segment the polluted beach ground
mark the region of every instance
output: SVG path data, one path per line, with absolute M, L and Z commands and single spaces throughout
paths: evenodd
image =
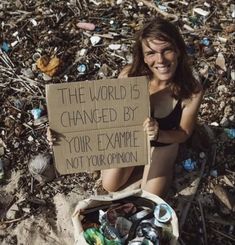
M 176 212 L 179 220 L 179 244 L 233 244 L 235 240 L 234 218 L 235 214 L 234 188 L 235 178 L 234 133 L 235 129 L 234 106 L 235 100 L 234 87 L 235 79 L 234 44 L 235 22 L 235 6 L 233 1 L 154 1 L 124 0 L 38 1 L 9 1 L 1 0 L 0 7 L 0 106 L 0 244 L 73 244 L 73 227 L 71 221 L 71 215 L 77 202 L 92 195 L 106 193 L 101 189 L 100 171 L 87 172 L 57 176 L 44 169 L 51 169 L 51 149 L 47 141 L 46 134 L 48 123 L 48 107 L 46 101 L 46 85 L 77 82 L 82 81 L 116 78 L 123 67 L 132 61 L 131 55 L 134 35 L 148 19 L 154 16 L 162 16 L 172 21 L 179 27 L 187 46 L 187 51 L 196 76 L 207 90 L 200 108 L 198 124 L 193 135 L 186 143 L 181 145 L 175 168 L 174 182 L 166 200 Z M 35 158 L 45 161 L 33 168 Z

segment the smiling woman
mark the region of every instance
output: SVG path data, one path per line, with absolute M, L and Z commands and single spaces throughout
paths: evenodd
M 133 49 L 133 63 L 125 67 L 121 72 L 119 76 L 120 78 L 141 76 L 146 75 L 149 80 L 150 108 L 151 113 L 150 117 L 145 120 L 143 126 L 149 139 L 151 146 L 151 163 L 145 166 L 142 181 L 142 188 L 157 195 L 162 196 L 166 194 L 172 178 L 174 164 L 178 151 L 179 143 L 183 142 L 192 134 L 203 95 L 202 89 L 198 81 L 194 78 L 190 67 L 188 63 L 188 58 L 184 41 L 179 31 L 175 25 L 164 19 L 157 17 L 149 22 L 137 33 L 136 40 Z M 109 191 L 116 191 L 126 183 L 133 171 L 133 167 L 127 168 L 111 169 L 102 171 L 103 181 L 103 187 Z

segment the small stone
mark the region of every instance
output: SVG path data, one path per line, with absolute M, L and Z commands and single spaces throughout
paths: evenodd
M 233 111 L 231 106 L 229 105 L 227 105 L 224 109 L 224 116 L 226 116 L 231 115 L 229 114 L 233 112 L 231 111 Z
M 235 32 L 235 24 L 232 24 L 228 25 L 225 29 L 225 30 L 227 33 L 231 33 Z
M 6 218 L 10 220 L 13 219 L 17 218 L 17 213 L 19 212 L 19 208 L 18 207 L 16 204 L 13 204 L 7 212 L 6 214 Z
M 235 115 L 233 115 L 229 117 L 229 121 L 234 122 L 235 122 Z
M 206 155 L 204 152 L 200 152 L 199 157 L 203 159 L 207 156 Z
M 90 39 L 92 46 L 94 46 L 98 44 L 101 40 L 101 37 L 97 36 L 92 36 Z
M 109 49 L 113 50 L 117 50 L 121 48 L 121 44 L 110 44 L 109 47 Z
M 21 72 L 23 75 L 29 78 L 34 78 L 34 75 L 31 69 L 29 68 L 25 69 L 22 69 Z
M 31 209 L 30 211 L 30 208 L 22 208 L 22 210 L 26 213 L 30 213 Z
M 234 82 L 235 78 L 235 69 L 232 69 L 231 72 L 231 78 Z
M 28 141 L 31 142 L 35 139 L 30 135 L 28 138 Z
M 216 65 L 220 67 L 223 71 L 224 71 L 228 70 L 226 68 L 224 55 L 220 52 L 219 52 L 215 62 L 216 62 Z
M 221 85 L 217 87 L 217 91 L 221 92 L 226 93 L 228 92 L 228 88 L 224 85 Z
M 224 127 L 227 127 L 229 124 L 229 120 L 225 117 L 224 116 L 220 122 L 220 125 Z
M 43 76 L 42 76 L 44 81 L 48 81 L 53 80 L 51 79 L 53 78 L 48 75 L 44 73 L 43 72 Z
M 209 125 L 218 127 L 219 125 L 219 123 L 215 122 L 213 122 Z
M 225 106 L 225 102 L 223 101 L 221 101 L 220 104 L 219 108 L 220 106 L 220 110 L 222 110 Z

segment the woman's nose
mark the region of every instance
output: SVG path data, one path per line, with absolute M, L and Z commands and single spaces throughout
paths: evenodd
M 162 62 L 164 60 L 164 56 L 163 53 L 158 52 L 157 54 L 156 52 L 156 58 L 158 62 Z

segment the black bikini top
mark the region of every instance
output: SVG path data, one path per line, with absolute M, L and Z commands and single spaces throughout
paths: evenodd
M 162 130 L 166 130 L 177 129 L 179 126 L 182 114 L 181 100 L 178 100 L 178 101 L 174 108 L 170 114 L 163 118 L 155 118 L 159 124 L 159 129 Z

